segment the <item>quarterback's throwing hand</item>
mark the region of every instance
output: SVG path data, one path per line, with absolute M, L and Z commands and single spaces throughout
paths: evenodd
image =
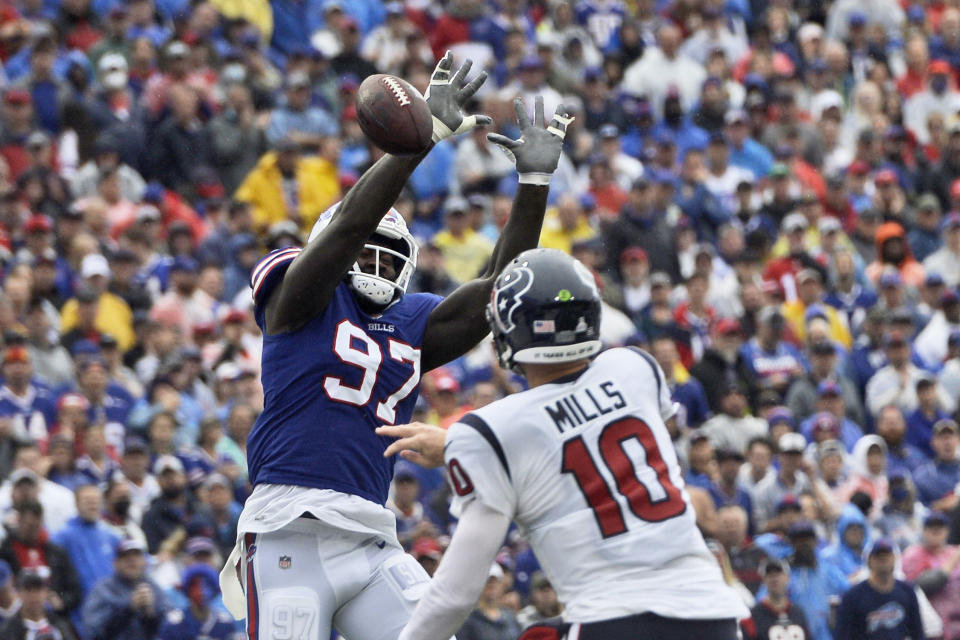
M 453 54 L 448 50 L 434 70 L 425 97 L 433 117 L 433 139 L 434 143 L 451 136 L 463 133 L 477 126 L 490 125 L 493 119 L 485 115 L 463 115 L 462 108 L 477 91 L 487 78 L 487 72 L 482 72 L 474 79 L 465 85 L 464 80 L 472 65 L 472 61 L 468 59 L 456 72 L 451 75 L 453 66 Z
M 443 453 L 446 435 L 446 430 L 439 427 L 419 422 L 415 422 L 405 425 L 377 427 L 376 433 L 381 436 L 398 438 L 395 442 L 391 443 L 384 452 L 384 457 L 390 457 L 398 453 L 404 458 L 426 468 L 434 468 L 443 466 L 444 462 Z
M 574 118 L 570 116 L 562 105 L 558 106 L 550 123 L 545 128 L 544 107 L 542 95 L 535 98 L 534 120 L 531 124 L 523 99 L 517 98 L 514 102 L 518 123 L 521 129 L 520 139 L 514 140 L 502 135 L 493 133 L 486 135 L 489 141 L 500 146 L 504 150 L 514 163 L 520 176 L 520 183 L 548 185 L 552 174 L 557 168 L 567 128 Z

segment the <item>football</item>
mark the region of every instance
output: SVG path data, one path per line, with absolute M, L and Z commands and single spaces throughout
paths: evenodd
M 388 74 L 375 74 L 365 79 L 359 88 L 356 101 L 358 123 L 367 138 L 387 153 L 399 155 L 420 153 L 428 148 L 431 142 L 433 126 L 431 113 L 426 101 L 416 89 L 404 80 Z

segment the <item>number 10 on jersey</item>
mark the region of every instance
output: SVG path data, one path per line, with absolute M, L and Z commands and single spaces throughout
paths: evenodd
M 646 522 L 659 522 L 678 516 L 685 511 L 686 505 L 681 492 L 670 480 L 668 467 L 663 459 L 652 430 L 646 422 L 631 416 L 614 421 L 603 428 L 597 441 L 601 459 L 615 480 L 617 491 L 626 499 L 632 514 Z M 594 514 L 603 537 L 608 538 L 627 532 L 627 524 L 621 509 L 586 445 L 582 435 L 564 442 L 562 472 L 572 474 Z M 655 471 L 656 479 L 650 488 L 638 479 L 635 464 L 624 448 L 630 442 L 637 442 L 643 450 L 647 465 Z

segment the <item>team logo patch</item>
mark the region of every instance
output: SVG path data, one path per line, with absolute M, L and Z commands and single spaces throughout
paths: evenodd
M 521 304 L 523 295 L 533 286 L 534 276 L 532 270 L 525 266 L 519 266 L 501 277 L 502 287 L 495 289 L 491 306 L 494 319 L 501 331 L 509 334 L 516 326 L 512 315 Z
M 905 618 L 905 610 L 898 602 L 890 602 L 867 614 L 867 629 L 869 633 L 874 633 L 882 629 L 893 629 L 899 626 Z
M 284 555 L 279 557 L 279 568 L 285 570 L 291 568 L 292 564 L 292 560 L 290 556 Z

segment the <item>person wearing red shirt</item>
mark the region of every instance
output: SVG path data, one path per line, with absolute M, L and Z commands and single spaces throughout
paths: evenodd
M 591 159 L 589 172 L 590 182 L 589 193 L 594 197 L 597 210 L 603 220 L 613 220 L 617 218 L 621 209 L 628 200 L 627 194 L 619 187 L 614 178 L 614 174 L 607 158 L 599 155 Z
M 470 37 L 470 22 L 480 16 L 485 9 L 485 3 L 466 2 L 457 0 L 449 3 L 447 11 L 436 22 L 429 36 L 430 44 L 436 58 L 441 58 L 452 45 L 468 41 Z
M 9 528 L 7 536 L 0 546 L 0 560 L 7 562 L 13 573 L 18 574 L 25 569 L 47 572 L 51 588 L 48 606 L 60 615 L 67 615 L 81 604 L 82 594 L 80 584 L 75 570 L 65 550 L 49 541 L 48 533 L 43 525 L 43 507 L 38 501 L 28 501 L 16 506 L 17 519 L 15 525 Z
M 682 364 L 688 369 L 692 367 L 702 357 L 705 350 L 710 344 L 710 331 L 717 318 L 716 310 L 707 303 L 707 295 L 709 288 L 708 276 L 700 272 L 696 272 L 687 279 L 685 286 L 688 299 L 674 309 L 673 319 L 679 329 L 690 333 L 690 344 L 677 344 Z
M 925 89 L 927 85 L 927 67 L 929 63 L 929 50 L 926 37 L 917 36 L 912 38 L 906 43 L 905 52 L 906 71 L 897 81 L 896 85 L 901 97 L 905 100 Z
M 788 215 L 784 218 L 781 228 L 787 239 L 788 247 L 788 255 L 768 261 L 763 273 L 763 280 L 775 283 L 783 298 L 788 301 L 796 299 L 797 295 L 796 277 L 800 270 L 810 267 L 822 272 L 823 268 L 806 250 L 806 235 L 809 224 L 805 216 L 801 213 L 796 212 Z

